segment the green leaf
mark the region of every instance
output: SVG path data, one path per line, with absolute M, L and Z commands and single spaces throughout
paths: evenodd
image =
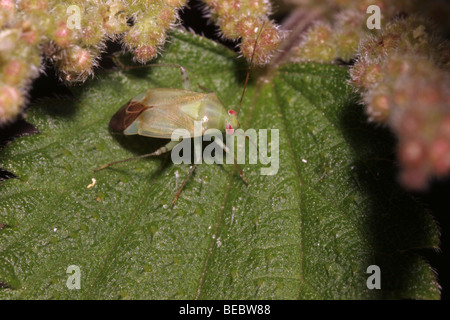
M 93 173 L 93 169 L 110 162 L 153 151 L 162 144 L 157 139 L 117 136 L 108 132 L 109 118 L 129 99 L 150 87 L 181 88 L 179 70 L 169 68 L 105 71 L 81 87 L 73 87 L 74 99 L 53 99 L 34 105 L 30 110 L 27 118 L 41 133 L 19 138 L 2 150 L 0 166 L 17 176 L 1 183 L 0 236 L 0 298 L 52 299 L 358 299 L 399 298 L 438 299 L 439 291 L 435 276 L 427 263 L 416 253 L 417 249 L 438 247 L 438 232 L 431 215 L 397 186 L 392 158 L 392 139 L 386 131 L 368 125 L 356 96 L 347 84 L 347 71 L 344 67 L 308 63 L 283 67 L 258 85 L 250 82 L 240 116 L 245 128 L 279 129 L 279 171 L 273 175 L 261 175 L 261 168 L 269 165 L 242 165 L 250 186 L 246 186 L 232 165 L 200 164 L 183 190 L 174 209 L 169 208 L 177 189 L 189 170 L 189 165 L 173 165 L 169 155 L 124 163 Z M 232 52 L 202 37 L 176 32 L 159 62 L 181 64 L 187 69 L 194 89 L 199 85 L 215 91 L 226 106 L 237 107 L 247 67 Z M 366 269 L 371 265 L 379 265 L 381 272 L 381 289 L 368 290 Z M 66 284 L 70 275 L 66 271 L 70 265 L 80 266 L 81 289 L 69 290 Z

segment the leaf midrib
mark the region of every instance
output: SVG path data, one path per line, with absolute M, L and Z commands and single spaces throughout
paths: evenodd
M 318 293 L 316 289 L 306 280 L 303 273 L 304 268 L 303 261 L 304 263 L 303 252 L 303 218 L 303 214 L 301 210 L 301 200 L 302 184 L 303 184 L 299 169 L 296 161 L 295 160 L 295 153 L 293 149 L 291 140 L 289 135 L 287 126 L 284 112 L 282 112 L 281 106 L 279 102 L 278 92 L 272 87 L 273 94 L 274 98 L 277 102 L 278 115 L 281 121 L 285 133 L 285 137 L 287 142 L 288 149 L 294 168 L 296 177 L 296 181 L 298 189 L 298 203 L 299 221 L 300 229 L 299 227 L 300 239 L 299 249 L 300 251 L 300 268 L 299 272 L 300 276 L 300 284 L 298 290 L 298 298 L 302 297 L 301 296 L 302 284 L 306 285 L 317 293 Z

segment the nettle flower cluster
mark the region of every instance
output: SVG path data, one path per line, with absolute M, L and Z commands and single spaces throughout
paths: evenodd
M 271 8 L 270 1 L 266 0 L 204 0 L 210 11 L 210 16 L 217 24 L 220 28 L 223 37 L 227 39 L 234 40 L 241 39 L 240 50 L 243 56 L 250 60 L 254 52 L 253 63 L 257 65 L 264 65 L 268 63 L 274 52 L 279 46 L 282 40 L 283 35 L 276 24 L 267 18 L 271 13 Z M 258 37 L 257 50 L 255 50 L 255 44 Z
M 178 11 L 186 5 L 187 0 L 50 0 L 0 0 L 0 125 L 13 120 L 19 115 L 26 103 L 27 94 L 32 80 L 44 70 L 43 63 L 51 63 L 56 67 L 62 80 L 68 83 L 82 82 L 92 75 L 107 40 L 120 41 L 125 49 L 133 53 L 135 61 L 143 63 L 153 59 L 157 56 L 166 40 L 167 32 L 178 24 Z M 258 29 L 266 21 L 264 29 L 261 33 L 256 56 L 253 63 L 262 64 L 268 61 L 271 53 L 278 47 L 281 38 L 276 26 L 267 17 L 271 8 L 266 0 L 239 0 L 225 1 L 205 1 L 211 8 L 211 15 L 220 25 L 225 36 L 232 39 L 242 38 L 242 54 L 250 60 Z M 237 21 L 235 25 L 228 23 L 231 17 Z
M 305 62 L 310 61 L 326 63 L 333 63 L 337 58 L 348 61 L 354 58 L 361 39 L 366 36 L 369 31 L 366 26 L 366 18 L 365 11 L 353 10 L 343 10 L 336 14 L 332 22 L 317 20 L 314 25 L 306 31 L 301 39 L 300 44 L 293 49 L 290 60 L 294 62 Z
M 0 0 L 0 119 L 0 124 L 13 120 L 20 112 L 26 101 L 26 96 L 31 82 L 43 69 L 43 62 L 53 63 L 59 72 L 61 79 L 69 83 L 85 81 L 88 76 L 93 75 L 93 70 L 105 45 L 105 40 L 122 38 L 125 46 L 135 53 L 136 60 L 144 62 L 155 57 L 159 47 L 164 43 L 166 30 L 176 23 L 177 10 L 186 3 L 180 0 L 138 1 L 124 1 L 36 0 Z
M 429 6 L 427 10 L 423 7 L 424 3 L 416 1 L 366 1 L 356 2 L 348 0 L 346 10 L 341 10 L 330 19 L 317 22 L 305 33 L 299 45 L 293 49 L 291 61 L 314 61 L 333 64 L 338 58 L 349 62 L 357 60 L 350 68 L 351 83 L 361 94 L 369 120 L 389 127 L 395 134 L 398 140 L 397 157 L 400 167 L 399 181 L 407 188 L 413 190 L 423 190 L 428 186 L 431 179 L 446 176 L 450 171 L 450 46 L 444 35 L 439 34 L 439 30 L 445 29 L 446 21 L 431 18 L 437 14 L 429 8 L 441 8 L 441 12 L 448 12 L 450 8 L 437 1 L 432 1 L 439 6 Z M 382 9 L 381 30 L 367 28 L 366 21 L 369 16 L 366 12 L 367 6 L 375 3 Z M 435 20 L 441 22 L 441 29 L 429 22 Z M 426 17 L 420 18 L 411 12 L 421 13 Z
M 410 189 L 424 189 L 428 185 L 430 178 L 443 176 L 450 173 L 450 47 L 427 20 L 411 16 L 405 19 L 400 18 L 387 25 L 379 35 L 370 37 L 363 41 L 359 49 L 358 59 L 351 72 L 352 83 L 361 90 L 369 120 L 389 126 L 398 138 L 398 160 L 401 166 L 400 181 Z

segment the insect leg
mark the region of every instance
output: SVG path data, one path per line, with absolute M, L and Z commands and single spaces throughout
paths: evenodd
M 205 92 L 210 93 L 211 93 L 215 91 L 208 89 L 205 87 L 199 84 L 198 83 L 198 87 Z
M 177 192 L 172 203 L 172 208 L 173 208 L 178 198 L 181 193 L 182 190 L 189 179 L 190 177 L 193 173 L 197 165 L 198 164 L 194 164 L 190 169 L 187 176 L 186 177 Z
M 239 165 L 238 165 L 236 157 L 235 157 L 233 153 L 234 163 L 234 164 L 238 170 L 241 177 L 246 185 L 250 185 L 249 184 L 244 175 L 243 171 Z M 218 144 L 225 152 L 231 154 L 231 150 L 224 144 L 222 140 L 218 139 L 215 139 L 214 142 Z
M 101 167 L 94 170 L 94 172 L 96 172 L 106 168 L 113 165 L 124 162 L 135 160 L 147 157 L 156 156 L 158 156 L 164 153 L 171 151 L 180 141 L 171 141 L 155 151 L 151 153 L 138 156 L 126 159 L 113 162 L 105 165 Z
M 122 63 L 118 57 L 118 56 L 114 55 L 112 58 L 115 64 L 126 70 L 135 69 L 139 69 L 147 67 L 169 67 L 178 68 L 180 69 L 182 81 L 183 89 L 191 91 L 191 87 L 189 77 L 185 68 L 180 65 L 176 64 L 149 64 L 138 66 L 127 66 Z

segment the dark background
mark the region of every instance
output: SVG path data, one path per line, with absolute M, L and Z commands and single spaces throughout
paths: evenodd
M 450 297 L 450 239 L 449 235 L 450 229 L 450 214 L 449 210 L 450 196 L 450 179 L 439 181 L 435 181 L 429 190 L 423 193 L 413 194 L 421 202 L 431 211 L 440 229 L 441 235 L 441 246 L 438 252 L 428 249 L 420 249 L 416 251 L 428 261 L 437 274 L 439 283 L 442 287 L 442 299 L 448 300 Z M 184 27 L 191 29 L 197 34 L 200 34 L 217 41 L 221 42 L 231 49 L 235 49 L 237 43 L 230 41 L 225 41 L 219 37 L 219 29 L 205 18 L 202 9 L 202 4 L 197 0 L 191 0 L 188 7 L 183 10 L 180 15 Z M 65 86 L 59 82 L 54 70 L 47 68 L 46 73 L 34 81 L 30 96 L 30 104 L 37 99 L 55 95 L 55 94 L 70 95 L 70 91 Z M 34 128 L 22 119 L 0 129 L 0 149 L 13 138 L 24 134 L 36 132 Z M 120 50 L 120 45 L 112 43 L 108 43 L 108 51 L 101 63 L 101 68 L 107 68 L 113 66 L 107 57 L 110 53 Z M 13 178 L 13 174 L 0 169 L 0 179 Z M 284 16 L 274 18 L 282 23 Z

